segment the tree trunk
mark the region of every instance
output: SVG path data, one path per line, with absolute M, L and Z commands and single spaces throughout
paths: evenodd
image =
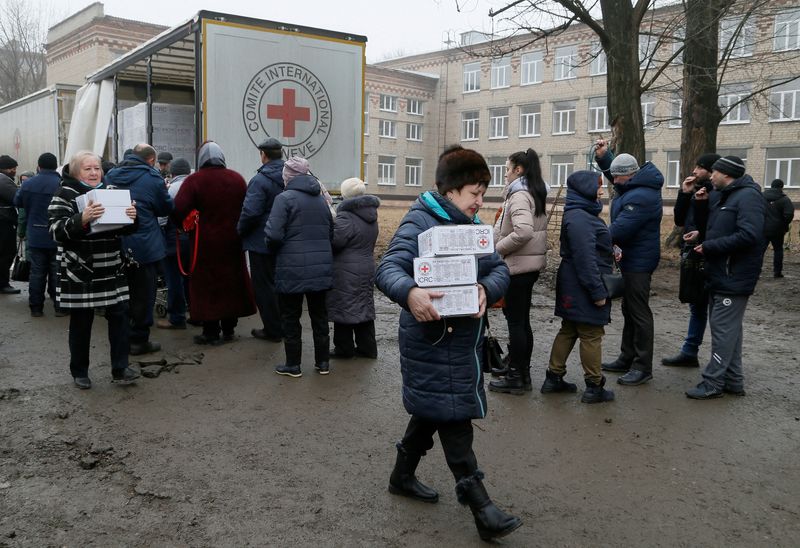
M 640 20 L 636 19 L 630 0 L 601 0 L 605 36 L 600 38 L 607 57 L 607 96 L 609 116 L 611 122 L 613 147 L 615 154 L 625 152 L 633 155 L 641 164 L 645 159 L 645 145 L 641 104 L 641 85 L 640 81 L 638 41 Z

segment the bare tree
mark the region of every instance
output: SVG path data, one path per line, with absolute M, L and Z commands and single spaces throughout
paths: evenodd
M 48 12 L 32 2 L 21 0 L 1 0 L 0 5 L 0 104 L 6 104 L 40 89 L 45 85 L 46 80 L 44 46 L 46 40 Z

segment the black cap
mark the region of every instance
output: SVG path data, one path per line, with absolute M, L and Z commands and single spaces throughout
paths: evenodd
M 173 160 L 173 156 L 171 153 L 167 152 L 162 152 L 158 154 L 157 159 L 158 163 L 168 163 L 172 161 Z
M 171 164 L 171 171 L 172 175 L 187 175 L 191 173 L 191 167 L 189 163 L 185 158 L 179 158 L 174 160 Z
M 696 165 L 707 171 L 712 171 L 713 164 L 720 158 L 720 155 L 713 153 L 707 153 L 700 156 L 697 160 Z
M 0 170 L 16 168 L 18 165 L 17 161 L 13 158 L 7 155 L 2 155 L 0 158 Z
M 283 147 L 282 143 L 278 140 L 274 138 L 268 138 L 260 143 L 257 147 L 260 150 L 271 150 L 280 149 Z
M 45 152 L 39 156 L 37 164 L 40 169 L 55 170 L 58 168 L 58 164 L 56 156 L 53 153 Z

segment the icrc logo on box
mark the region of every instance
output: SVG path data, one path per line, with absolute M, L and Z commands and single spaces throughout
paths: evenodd
M 297 156 L 311 158 L 322 148 L 331 132 L 332 122 L 331 100 L 322 82 L 309 69 L 294 63 L 276 63 L 263 68 L 254 75 L 247 86 L 243 99 L 243 121 L 250 139 L 256 146 L 268 137 L 278 138 L 283 144 L 286 157 Z

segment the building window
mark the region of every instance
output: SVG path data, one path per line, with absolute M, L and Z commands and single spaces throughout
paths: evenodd
M 422 124 L 416 123 L 406 123 L 406 139 L 412 141 L 422 141 Z
M 654 65 L 653 58 L 657 42 L 657 38 L 649 35 L 643 35 L 639 34 L 639 50 L 640 70 L 646 70 Z
M 770 92 L 769 121 L 787 121 L 800 120 L 800 104 L 798 100 L 800 93 L 800 81 L 795 80 L 775 87 Z
M 396 158 L 392 156 L 378 156 L 378 185 L 396 185 Z
M 487 157 L 487 163 L 492 177 L 488 187 L 502 187 L 505 183 L 505 174 L 506 158 L 496 156 L 496 157 Z
M 509 113 L 509 108 L 502 108 L 500 109 L 490 109 L 490 132 L 489 139 L 508 138 Z
M 524 105 L 520 107 L 520 137 L 526 137 L 541 136 L 541 104 L 535 104 L 533 105 Z
M 718 148 L 716 153 L 722 156 L 735 156 L 741 159 L 746 167 L 747 163 L 748 149 L 744 148 Z
M 653 97 L 646 95 L 641 95 L 641 105 L 643 125 L 644 129 L 653 129 L 657 126 L 654 121 L 655 109 L 655 100 Z
M 555 54 L 555 80 L 573 79 L 577 77 L 576 71 L 577 65 L 577 46 L 557 47 Z
M 553 109 L 553 128 L 552 132 L 554 135 L 575 133 L 576 101 L 554 102 Z
M 781 179 L 788 187 L 796 187 L 800 186 L 800 147 L 767 148 L 766 161 L 766 174 L 765 181 L 770 181 L 776 179 Z
M 551 171 L 550 184 L 553 186 L 565 186 L 568 177 L 574 170 L 574 155 L 553 155 L 551 158 Z
M 673 41 L 671 47 L 671 54 L 673 57 L 672 63 L 677 64 L 683 64 L 684 49 L 685 33 L 685 29 L 679 28 L 674 31 Z
M 667 169 L 666 186 L 672 188 L 679 187 L 681 182 L 680 173 L 680 151 L 667 151 Z
M 743 99 L 750 95 L 750 86 L 743 85 L 737 86 L 724 86 L 720 92 L 718 103 L 722 113 L 726 113 L 720 123 L 723 124 L 744 124 L 750 122 L 750 115 L 749 102 Z
M 366 182 L 369 178 L 368 173 L 368 155 L 364 155 L 362 170 L 363 170 L 362 176 L 362 180 Z
M 775 17 L 773 47 L 774 51 L 787 51 L 800 49 L 800 9 L 792 9 L 778 13 Z
M 588 120 L 588 131 L 591 132 L 609 131 L 608 120 L 607 97 L 598 97 L 596 98 L 590 98 L 588 104 L 589 113 Z
M 379 120 L 379 136 L 387 138 L 396 138 L 396 122 L 392 120 Z
M 462 141 L 479 140 L 479 111 L 470 111 L 462 113 Z
M 670 100 L 670 116 L 668 124 L 668 128 L 680 128 L 682 125 L 682 97 L 678 94 L 673 94 Z
M 366 93 L 364 97 L 363 125 L 364 135 L 369 135 L 369 102 L 370 98 L 369 93 Z
M 592 42 L 591 55 L 592 60 L 590 66 L 590 76 L 604 75 L 607 74 L 607 57 L 605 52 L 599 42 Z
M 396 96 L 380 94 L 380 110 L 390 112 L 397 112 L 397 102 L 398 100 Z
M 472 63 L 464 64 L 463 70 L 464 74 L 463 79 L 464 79 L 463 90 L 464 93 L 472 92 L 476 92 L 480 90 L 480 62 L 476 62 Z
M 405 182 L 406 186 L 421 186 L 422 166 L 422 160 L 415 158 L 405 158 Z
M 522 55 L 521 60 L 521 85 L 528 85 L 542 82 L 543 72 L 543 52 L 538 51 Z
M 407 113 L 410 115 L 414 115 L 423 116 L 423 102 L 419 100 L 413 99 L 406 99 L 407 109 Z
M 511 71 L 510 57 L 504 57 L 504 58 L 493 60 L 491 66 L 491 89 L 510 87 Z
M 730 58 L 736 58 L 752 56 L 754 52 L 756 28 L 752 17 L 750 17 L 742 24 L 742 17 L 729 17 L 721 20 L 719 27 L 719 38 L 720 58 L 727 56 Z

